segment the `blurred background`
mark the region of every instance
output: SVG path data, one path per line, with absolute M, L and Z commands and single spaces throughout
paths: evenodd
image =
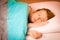
M 20 1 L 30 3 L 40 2 L 47 1 L 59 1 L 60 3 L 60 0 L 17 0 Z
M 22 2 L 33 3 L 38 2 L 49 1 L 56 1 L 60 2 L 60 0 L 18 0 L 16 1 Z M 8 1 L 9 0 L 0 0 L 1 3 L 4 3 Z

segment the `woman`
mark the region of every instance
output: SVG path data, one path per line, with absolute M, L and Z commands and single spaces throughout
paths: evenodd
M 30 36 L 32 36 L 32 37 L 37 39 L 41 37 L 42 35 L 42 33 L 40 32 L 38 32 L 34 30 L 30 30 L 30 28 L 36 27 L 36 28 L 40 26 L 43 26 L 47 24 L 49 19 L 53 18 L 55 15 L 48 9 L 44 9 L 46 8 L 39 9 L 35 11 L 34 12 L 30 6 L 29 5 L 29 10 L 28 23 L 28 33 L 26 33 Z

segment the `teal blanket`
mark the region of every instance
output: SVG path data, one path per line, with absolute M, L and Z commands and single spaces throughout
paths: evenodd
M 8 40 L 25 40 L 27 30 L 27 26 L 28 14 L 28 4 L 27 3 L 19 2 L 8 2 L 8 12 L 7 19 L 8 31 Z

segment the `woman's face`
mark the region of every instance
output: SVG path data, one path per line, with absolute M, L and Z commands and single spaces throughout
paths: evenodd
M 48 17 L 47 16 L 47 11 L 45 10 L 42 10 L 38 11 L 34 13 L 31 14 L 30 19 L 31 22 L 38 22 L 47 21 Z

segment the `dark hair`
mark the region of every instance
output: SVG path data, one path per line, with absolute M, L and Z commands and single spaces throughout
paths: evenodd
M 43 9 L 39 9 L 34 12 L 36 12 L 42 10 L 46 10 L 47 11 L 48 19 L 48 20 L 54 17 L 55 16 L 53 12 L 52 11 L 48 9 L 42 8 Z

